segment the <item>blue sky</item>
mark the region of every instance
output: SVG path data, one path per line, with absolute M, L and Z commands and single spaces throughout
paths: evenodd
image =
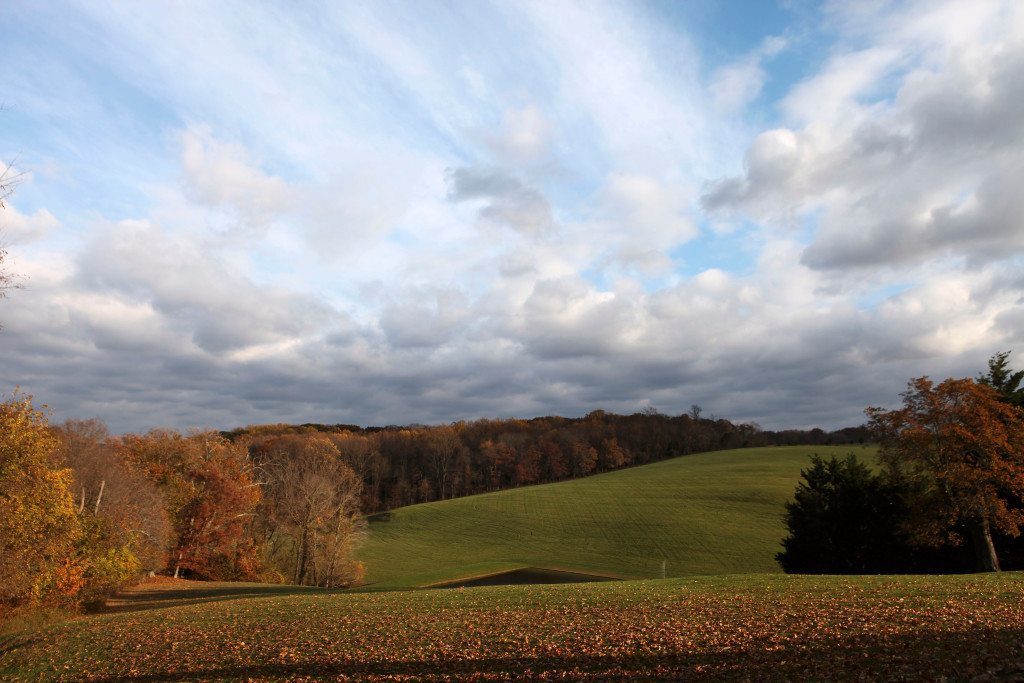
M 0 384 L 27 390 L 54 407 L 55 418 L 100 416 L 118 430 L 307 420 L 371 424 L 657 408 L 677 414 L 696 402 L 720 414 L 773 427 L 857 424 L 865 404 L 892 402 L 910 375 L 975 374 L 993 352 L 1021 346 L 1024 324 L 1019 266 L 1024 237 L 1016 180 L 1024 162 L 1024 11 L 1014 2 L 828 3 L 674 2 L 192 3 L 15 2 L 0 8 L 0 29 L 9 68 L 0 97 L 0 152 L 26 175 L 0 218 L 7 267 L 25 284 L 0 303 Z

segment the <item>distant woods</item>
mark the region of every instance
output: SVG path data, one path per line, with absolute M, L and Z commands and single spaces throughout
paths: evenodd
M 673 417 L 651 410 L 631 415 L 618 415 L 597 410 L 582 418 L 543 417 L 526 420 L 482 420 L 439 426 L 364 428 L 351 425 L 257 425 L 222 434 L 233 442 L 246 443 L 253 458 L 258 461 L 296 439 L 325 439 L 336 447 L 346 465 L 356 473 L 362 484 L 361 509 L 370 512 L 526 485 L 559 481 L 698 452 L 768 445 L 863 444 L 869 435 L 864 427 L 827 432 L 820 430 L 762 431 L 758 426 L 702 417 L 696 405 L 688 413 Z

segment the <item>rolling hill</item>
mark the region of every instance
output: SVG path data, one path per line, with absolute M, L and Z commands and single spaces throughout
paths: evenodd
M 580 479 L 405 507 L 371 517 L 368 535 L 358 554 L 367 567 L 367 582 L 376 587 L 413 587 L 527 567 L 540 567 L 632 578 L 779 572 L 774 556 L 785 533 L 782 517 L 786 500 L 791 500 L 800 472 L 814 452 L 826 457 L 855 452 L 863 459 L 872 460 L 874 449 L 862 446 L 810 447 L 810 446 L 743 449 L 691 455 Z

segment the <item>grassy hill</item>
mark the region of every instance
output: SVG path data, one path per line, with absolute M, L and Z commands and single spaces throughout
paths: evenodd
M 1017 680 L 1024 671 L 1024 574 L 874 577 L 754 575 L 541 586 L 504 586 L 453 590 L 335 593 L 293 587 L 183 583 L 140 588 L 114 607 L 122 612 L 82 617 L 31 632 L 0 638 L 0 680 L 17 681 L 510 680 L 948 680 Z
M 859 446 L 834 447 L 774 447 L 713 452 L 682 457 L 586 478 L 406 507 L 373 518 L 359 556 L 367 566 L 367 582 L 380 587 L 420 586 L 446 580 L 530 566 L 576 570 L 627 577 L 661 577 L 663 565 L 666 576 L 778 572 L 774 557 L 786 532 L 781 517 L 810 455 L 816 452 L 825 457 L 855 452 L 862 458 L 873 459 L 873 450 Z

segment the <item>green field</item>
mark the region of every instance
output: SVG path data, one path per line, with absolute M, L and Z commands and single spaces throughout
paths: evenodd
M 335 591 L 289 586 L 204 583 L 164 579 L 132 589 L 108 604 L 107 611 L 0 636 L 0 681 L 65 681 L 562 680 L 706 679 L 711 680 L 1020 680 L 1024 672 L 1024 573 L 948 576 L 789 576 L 778 573 L 773 556 L 784 533 L 781 515 L 810 453 L 844 454 L 849 448 L 773 448 L 701 454 L 589 478 L 400 509 L 373 525 L 363 551 L 372 583 L 357 590 Z M 681 578 L 419 590 L 403 588 L 517 567 L 563 568 L 629 576 L 659 575 L 663 558 L 668 572 Z
M 338 593 L 283 587 L 180 583 L 144 587 L 115 607 L 126 611 L 83 617 L 0 641 L 0 680 L 134 681 L 265 680 L 538 680 L 732 679 L 749 680 L 966 680 L 991 673 L 1006 681 L 1024 672 L 1024 574 L 1001 575 L 870 577 L 755 575 L 539 586 L 505 586 L 467 589 Z
M 367 582 L 378 587 L 420 586 L 456 578 L 529 566 L 577 570 L 634 578 L 666 576 L 780 572 L 774 558 L 785 532 L 783 521 L 784 503 L 792 497 L 801 472 L 814 452 L 826 457 L 854 452 L 871 462 L 875 451 L 861 446 L 836 447 L 777 447 L 733 450 L 691 455 L 586 478 L 406 507 L 379 516 L 370 523 L 369 534 L 358 554 L 367 567 Z

